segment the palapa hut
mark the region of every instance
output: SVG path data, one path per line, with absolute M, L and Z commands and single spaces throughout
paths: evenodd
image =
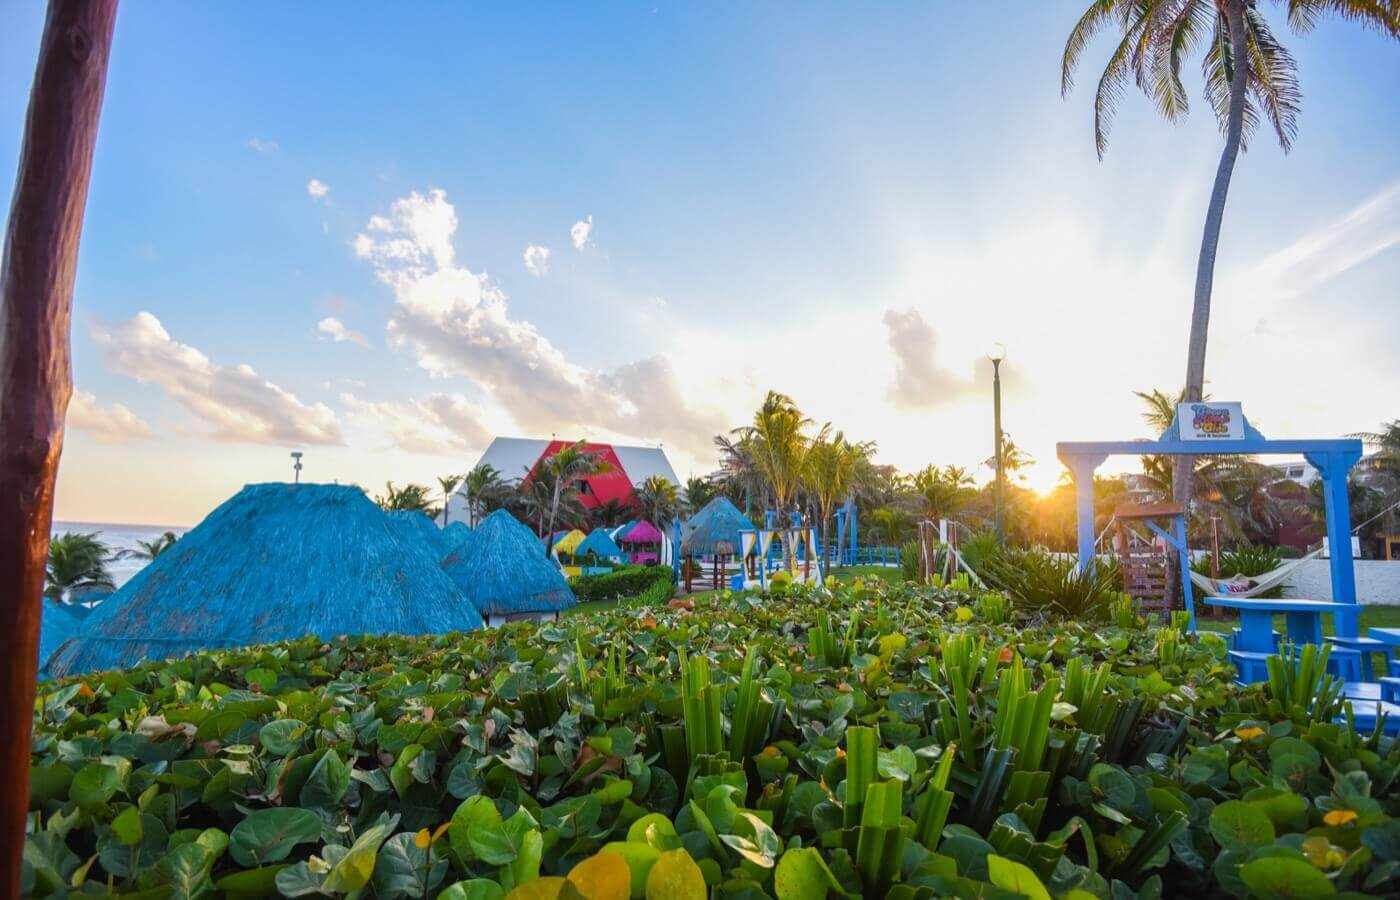
M 576 553 L 577 549 L 583 542 L 587 536 L 584 532 L 578 529 L 572 529 L 564 534 L 561 538 L 556 539 L 552 545 L 552 551 L 555 555 L 566 554 L 572 555 Z
M 450 549 L 444 532 L 424 513 L 414 510 L 395 510 L 385 513 L 395 528 L 400 538 L 409 542 L 418 542 L 429 551 L 435 560 L 440 560 Z
M 442 541 L 445 550 L 450 551 L 460 547 L 471 538 L 474 529 L 462 522 L 453 522 L 442 529 Z
M 694 559 L 707 557 L 712 560 L 712 584 L 715 589 L 721 588 L 726 559 L 740 553 L 742 545 L 741 531 L 756 531 L 751 521 L 727 498 L 721 495 L 714 498 L 683 524 L 681 545 L 679 551 L 685 559 L 685 590 L 689 592 Z
M 316 484 L 251 484 L 220 506 L 89 615 L 79 635 L 59 648 L 49 660 L 49 673 L 56 677 L 90 670 L 131 666 L 142 660 L 168 658 L 199 649 L 233 647 L 291 639 L 310 634 L 326 639 L 345 634 L 430 634 L 472 629 L 482 625 L 480 615 L 420 542 L 404 540 L 391 520 L 356 487 Z
M 653 564 L 659 561 L 663 536 L 660 530 L 650 522 L 645 520 L 632 523 L 613 538 L 628 554 L 629 561 L 639 564 Z
M 574 551 L 575 557 L 586 557 L 590 554 L 600 560 L 611 560 L 619 562 L 626 560 L 626 555 L 609 534 L 608 530 L 603 528 L 595 528 Z
M 82 616 L 74 615 L 72 606 L 58 603 L 47 597 L 42 600 L 40 637 L 38 653 L 39 674 L 43 675 L 49 658 L 62 644 L 77 634 L 83 626 Z
M 576 605 L 577 601 L 554 561 L 544 555 L 539 540 L 534 533 L 505 510 L 497 510 L 488 515 L 473 532 L 465 547 L 451 552 L 442 562 L 444 569 L 488 623 L 557 613 Z

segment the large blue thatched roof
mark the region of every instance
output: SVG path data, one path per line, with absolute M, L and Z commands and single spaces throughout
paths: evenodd
M 625 552 L 614 542 L 607 529 L 596 527 L 574 551 L 574 557 L 584 557 L 591 553 L 601 559 L 620 559 L 625 557 Z
M 355 486 L 252 484 L 224 503 L 132 579 L 88 617 L 79 636 L 62 647 L 49 659 L 49 673 L 57 676 L 98 669 L 130 666 L 141 660 L 166 658 L 199 649 L 239 646 L 283 640 L 313 634 L 327 639 L 342 634 L 439 633 L 480 627 L 480 616 L 421 543 L 402 540 L 388 517 Z
M 417 542 L 430 552 L 435 560 L 440 560 L 449 550 L 445 534 L 427 515 L 415 510 L 393 510 L 386 514 L 401 539 L 410 542 Z
M 714 498 L 684 524 L 682 530 L 681 553 L 694 556 L 707 556 L 719 554 L 733 555 L 739 553 L 741 546 L 740 530 L 755 530 L 754 525 L 729 499 L 721 495 Z
M 473 532 L 472 528 L 465 523 L 459 521 L 451 523 L 442 529 L 442 536 L 446 547 L 450 549 L 458 546 L 468 539 Z
M 78 633 L 82 626 L 82 617 L 74 615 L 71 607 L 56 602 L 45 597 L 42 601 L 41 625 L 38 658 L 38 666 L 42 674 L 49 658 L 64 642 Z
M 497 510 L 486 517 L 473 532 L 464 549 L 451 551 L 441 565 L 483 616 L 498 616 L 525 613 L 556 612 L 576 605 L 576 600 L 563 575 L 553 561 L 545 555 L 540 541 L 532 531 L 504 510 Z

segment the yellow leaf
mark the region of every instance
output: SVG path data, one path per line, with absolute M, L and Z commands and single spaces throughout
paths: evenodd
M 631 870 L 626 860 L 620 854 L 610 851 L 601 851 L 577 864 L 570 870 L 567 879 L 581 895 L 589 900 L 628 900 L 631 892 Z
M 677 849 L 663 853 L 652 867 L 647 879 L 646 888 L 646 900 L 706 900 L 708 891 L 700 868 L 684 849 Z
M 1265 733 L 1262 728 L 1255 726 L 1236 728 L 1234 734 L 1242 740 L 1249 741 L 1261 736 Z
M 1359 816 L 1355 811 L 1346 809 L 1328 811 L 1324 817 L 1324 823 L 1329 826 L 1343 826 L 1356 820 Z
M 442 823 L 433 833 L 430 842 L 435 843 L 448 832 L 451 824 L 450 820 Z
M 427 828 L 423 828 L 415 834 L 414 841 L 415 846 L 420 849 L 426 849 L 432 844 L 432 836 Z

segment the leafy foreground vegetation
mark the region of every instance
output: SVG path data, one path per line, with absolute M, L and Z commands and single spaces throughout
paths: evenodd
M 1236 689 L 1218 636 L 1188 637 L 1175 627 L 1041 624 L 1000 600 L 870 580 L 772 597 L 716 595 L 687 608 L 619 607 L 550 624 L 519 623 L 463 636 L 309 641 L 217 652 L 44 686 L 35 715 L 31 828 L 22 872 L 26 892 L 140 896 L 561 897 L 1088 897 L 1393 895 L 1400 886 L 1400 749 L 1392 739 L 1330 722 L 1340 704 L 1316 657 L 1251 689 Z

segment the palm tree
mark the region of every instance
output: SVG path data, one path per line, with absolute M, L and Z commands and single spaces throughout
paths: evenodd
M 701 509 L 718 494 L 716 486 L 711 479 L 703 477 L 689 477 L 686 482 L 684 490 L 684 504 L 689 510 L 694 511 Z
M 435 518 L 437 510 L 432 506 L 429 487 L 411 483 L 397 489 L 392 481 L 387 481 L 385 495 L 374 497 L 375 502 L 386 511 L 409 510 L 418 511 Z
M 463 476 L 457 475 L 439 476 L 437 480 L 442 492 L 443 499 L 442 512 L 442 523 L 444 528 L 448 523 L 448 508 L 452 494 L 463 481 Z
M 635 488 L 636 503 L 644 519 L 650 522 L 663 532 L 680 514 L 682 503 L 677 486 L 669 480 L 659 475 L 652 475 Z
M 964 468 L 950 465 L 940 468 L 931 464 L 913 475 L 912 484 L 921 517 L 934 522 L 944 518 L 949 518 L 965 505 L 973 496 L 973 478 Z
M 167 531 L 152 541 L 136 540 L 139 549 L 125 551 L 122 555 L 149 560 L 154 560 L 163 552 L 171 548 L 179 538 L 173 531 Z
M 1009 476 L 1024 470 L 1033 464 L 1035 460 L 1027 452 L 1017 446 L 1009 435 L 1003 433 L 1002 444 L 1002 468 L 1004 473 Z M 996 470 L 996 460 L 995 455 L 985 460 L 983 464 L 991 469 Z
M 905 511 L 893 506 L 883 506 L 875 509 L 865 519 L 870 541 L 877 545 L 896 546 L 900 544 L 908 533 L 910 528 L 909 517 Z
M 114 583 L 105 566 L 111 558 L 109 548 L 97 538 L 96 533 L 83 533 L 67 532 L 51 540 L 46 575 L 45 596 L 65 604 L 75 590 L 97 588 L 114 589 Z
M 489 464 L 482 463 L 473 468 L 465 477 L 461 485 L 462 493 L 466 496 L 469 520 L 468 525 L 474 528 L 479 520 L 488 512 L 487 508 L 493 498 L 500 499 L 501 488 L 505 485 L 499 471 Z
M 837 505 L 847 499 L 852 493 L 860 462 L 868 459 L 871 449 L 870 444 L 851 444 L 840 431 L 832 437 L 827 437 L 828 428 L 824 428 L 806 454 L 806 469 L 804 479 L 815 505 L 822 532 L 823 564 L 827 564 L 827 550 L 829 546 L 829 524 L 834 516 Z
M 579 441 L 564 447 L 540 464 L 539 469 L 548 474 L 551 484 L 551 496 L 546 534 L 552 534 L 556 517 L 564 494 L 576 491 L 580 483 L 588 477 L 609 472 L 610 466 L 600 456 L 586 449 L 585 442 Z M 548 540 L 544 553 L 549 554 Z
M 738 505 L 742 506 L 746 515 L 753 516 L 755 499 L 763 508 L 768 508 L 768 486 L 756 456 L 756 439 L 744 436 L 717 435 L 714 440 L 720 459 L 719 483 L 725 494 Z
M 762 474 L 770 492 L 779 521 L 784 522 L 791 511 L 806 468 L 806 456 L 813 442 L 806 432 L 812 421 L 804 416 L 790 397 L 770 390 L 751 425 L 735 430 L 740 439 L 752 441 L 753 458 L 757 468 Z M 794 559 L 793 548 L 785 537 L 783 542 L 785 565 L 791 569 Z
M 1227 194 L 1237 157 L 1263 112 L 1286 153 L 1296 134 L 1301 95 L 1294 58 L 1278 41 L 1254 0 L 1094 0 L 1075 26 L 1066 43 L 1062 63 L 1062 95 L 1069 92 L 1080 56 L 1098 32 L 1112 26 L 1122 35 L 1099 80 L 1095 98 L 1095 145 L 1101 160 L 1107 149 L 1108 129 L 1130 74 L 1164 117 L 1172 121 L 1187 114 L 1188 100 L 1181 76 L 1182 61 L 1204 45 L 1205 96 L 1224 132 L 1225 141 L 1214 179 L 1198 259 L 1183 397 L 1186 402 L 1201 401 L 1214 270 Z M 1306 33 L 1320 18 L 1331 13 L 1400 38 L 1400 11 L 1391 0 L 1286 0 L 1289 24 L 1296 33 Z M 1178 457 L 1175 498 L 1183 504 L 1191 497 L 1189 457 Z

